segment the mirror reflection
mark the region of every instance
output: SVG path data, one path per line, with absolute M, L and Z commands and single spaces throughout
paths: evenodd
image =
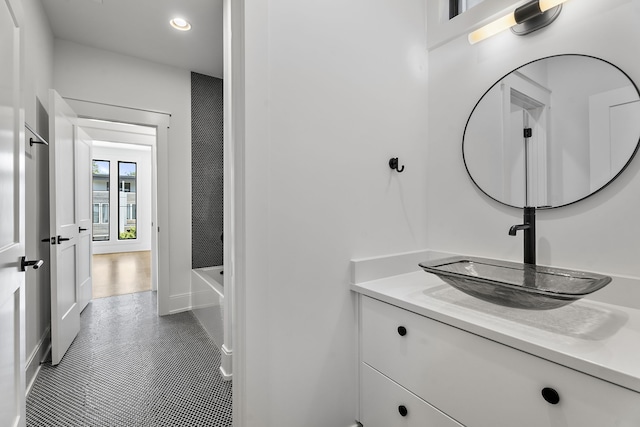
M 449 0 L 449 19 L 451 19 L 458 15 L 479 4 L 485 0 Z
M 601 59 L 580 55 L 562 55 L 540 59 L 516 69 L 494 84 L 477 103 L 468 120 L 463 137 L 463 155 L 466 168 L 474 183 L 490 197 L 504 204 L 516 207 L 533 206 L 539 208 L 547 208 L 563 206 L 585 198 L 603 188 L 622 172 L 637 151 L 640 138 L 640 96 L 637 88 L 625 73 L 615 66 Z

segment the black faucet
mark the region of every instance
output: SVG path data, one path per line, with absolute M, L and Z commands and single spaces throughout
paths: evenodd
M 524 230 L 524 263 L 536 265 L 536 242 L 535 207 L 528 207 L 524 207 L 524 224 L 513 225 L 509 230 L 509 235 L 515 236 L 518 230 Z

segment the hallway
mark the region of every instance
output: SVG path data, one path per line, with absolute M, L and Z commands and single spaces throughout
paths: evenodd
M 126 294 L 151 290 L 151 251 L 140 251 L 136 252 L 127 252 L 103 254 L 94 254 L 92 258 L 93 278 L 93 299 Z
M 27 427 L 57 426 L 123 426 L 179 426 L 220 427 L 232 425 L 231 408 L 231 382 L 223 382 L 218 369 L 220 365 L 220 352 L 190 311 L 159 318 L 156 313 L 156 295 L 153 291 L 98 299 L 90 303 L 81 315 L 81 331 L 60 364 L 54 367 L 47 363 L 43 365 L 27 400 Z

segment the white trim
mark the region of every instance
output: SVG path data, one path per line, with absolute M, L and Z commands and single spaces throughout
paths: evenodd
M 188 311 L 192 309 L 191 301 L 192 292 L 175 295 L 171 295 L 169 298 L 169 309 L 167 314 L 176 314 L 181 312 Z
M 232 358 L 233 354 L 232 350 L 227 349 L 224 343 L 221 348 L 221 365 L 219 369 L 224 381 L 230 381 L 232 378 Z
M 233 426 L 244 427 L 247 419 L 245 400 L 246 390 L 246 362 L 244 357 L 246 347 L 245 268 L 245 184 L 244 180 L 245 166 L 244 138 L 245 134 L 245 78 L 244 57 L 245 53 L 244 0 L 223 0 L 224 74 L 224 180 L 225 184 L 224 199 L 224 257 L 223 262 L 225 270 L 224 280 L 225 298 L 225 347 L 232 352 L 231 356 L 234 376 L 233 387 Z
M 152 146 L 152 216 L 153 230 L 151 238 L 152 244 L 152 289 L 158 290 L 158 315 L 169 315 L 171 311 L 171 304 L 170 299 L 171 289 L 169 281 L 170 275 L 170 267 L 169 254 L 170 244 L 168 228 L 169 224 L 169 172 L 168 149 L 168 130 L 170 123 L 170 113 L 151 111 L 99 103 L 77 99 L 65 98 L 67 102 L 80 117 L 91 118 L 156 127 L 156 144 Z
M 211 308 L 219 305 L 219 297 L 225 298 L 210 285 L 212 290 L 206 291 L 205 290 L 201 291 L 192 292 L 189 294 L 191 303 L 188 310 L 194 310 Z M 195 301 L 199 301 L 196 305 Z
M 26 255 L 26 231 L 25 227 L 26 215 L 26 184 L 25 137 L 26 129 L 24 89 L 25 85 L 23 79 L 26 73 L 23 67 L 25 59 L 25 17 L 21 2 L 17 0 L 6 0 L 6 5 L 15 23 L 13 45 L 13 77 L 12 86 L 10 91 L 12 95 L 11 106 L 17 114 L 11 119 L 14 133 L 12 138 L 15 143 L 9 155 L 16 160 L 17 176 L 17 208 L 13 226 L 16 226 L 15 243 L 12 250 L 4 253 L 11 255 Z M 24 426 L 26 422 L 26 398 L 22 399 L 21 395 L 26 395 L 25 389 L 26 347 L 26 278 L 22 275 L 13 273 L 8 276 L 3 274 L 11 267 L 2 266 L 3 277 L 18 278 L 19 284 L 11 283 L 11 287 L 6 287 L 5 290 L 11 289 L 11 294 L 4 292 L 0 292 L 0 301 L 7 302 L 14 298 L 13 312 L 9 312 L 15 322 L 12 331 L 15 335 L 18 346 L 14 345 L 12 350 L 15 357 L 12 362 L 5 365 L 15 373 L 15 384 L 12 388 L 17 400 L 16 405 L 11 410 L 16 426 Z M 8 258 L 2 256 L 3 262 Z M 9 395 L 3 392 L 3 396 Z M 17 294 L 18 300 L 14 299 Z
M 355 378 L 355 385 L 357 392 L 355 419 L 360 420 L 361 419 L 362 393 L 363 388 L 361 382 L 361 370 L 362 350 L 362 323 L 360 306 L 361 294 L 352 292 L 352 301 L 354 313 L 354 332 L 357 339 L 357 349 L 354 360 Z
M 34 383 L 41 369 L 41 364 L 45 359 L 51 349 L 50 331 L 50 327 L 47 327 L 43 333 L 38 343 L 30 355 L 26 363 L 25 371 L 27 384 L 25 396 L 28 397 Z M 29 379 L 29 374 L 30 370 L 34 372 L 32 377 Z

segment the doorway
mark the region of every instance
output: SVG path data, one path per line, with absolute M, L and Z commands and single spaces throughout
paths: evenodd
M 67 99 L 68 103 L 78 112 L 80 124 L 90 132 L 94 140 L 150 147 L 151 169 L 151 206 L 150 229 L 151 249 L 149 254 L 150 260 L 150 268 L 151 290 L 157 291 L 158 307 L 158 315 L 167 315 L 170 311 L 168 259 L 169 247 L 167 233 L 161 234 L 162 224 L 168 224 L 168 173 L 168 147 L 167 143 L 170 115 L 166 113 L 136 109 L 120 106 L 110 105 L 75 99 Z M 100 253 L 102 248 L 98 248 L 95 253 Z M 123 246 L 132 242 L 121 242 Z M 137 223 L 143 223 L 141 217 Z M 154 131 L 156 136 L 150 138 Z M 140 251 L 139 246 L 135 252 Z M 126 133 L 130 134 L 125 138 Z
M 91 199 L 93 263 L 94 278 L 93 283 L 93 299 L 157 289 L 151 274 L 152 249 L 152 179 L 153 162 L 152 149 L 156 142 L 155 127 L 83 119 L 82 124 L 92 137 L 92 195 Z

